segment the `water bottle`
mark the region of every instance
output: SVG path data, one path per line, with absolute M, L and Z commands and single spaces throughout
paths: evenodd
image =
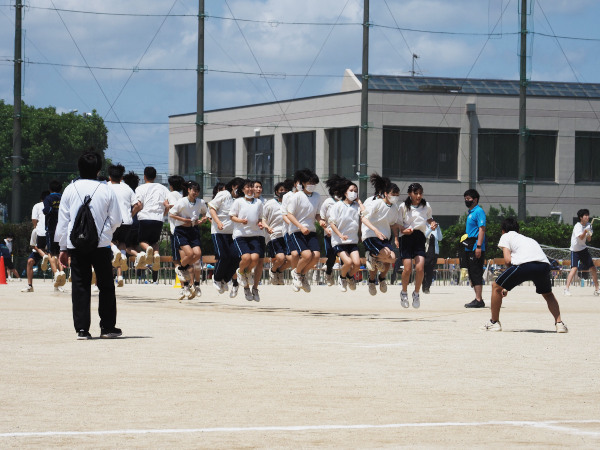
M 583 278 L 581 278 L 581 287 L 585 287 L 585 282 Z

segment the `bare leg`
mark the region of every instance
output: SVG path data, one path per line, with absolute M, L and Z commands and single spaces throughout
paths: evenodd
M 561 322 L 560 311 L 559 305 L 556 298 L 552 292 L 546 294 L 542 294 L 547 303 L 548 308 L 553 316 L 555 320 L 555 322 Z

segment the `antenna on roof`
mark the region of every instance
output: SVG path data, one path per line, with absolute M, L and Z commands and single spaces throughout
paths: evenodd
M 412 56 L 412 68 L 410 74 L 411 72 L 411 77 L 414 77 L 416 73 L 415 70 L 415 60 L 419 58 L 419 57 L 417 54 L 413 53 Z

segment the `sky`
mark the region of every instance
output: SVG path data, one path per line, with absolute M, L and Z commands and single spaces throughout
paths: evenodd
M 198 2 L 189 0 L 108 0 L 83 2 L 74 0 L 24 0 L 23 101 L 37 107 L 55 106 L 58 112 L 86 113 L 95 110 L 105 119 L 109 134 L 107 156 L 139 174 L 147 164 L 155 166 L 159 173 L 168 174 L 168 116 L 196 112 L 196 83 L 198 27 Z M 205 0 L 205 110 L 217 109 L 339 92 L 345 69 L 361 72 L 363 0 Z M 424 76 L 474 78 L 519 79 L 519 58 L 520 2 L 516 0 L 370 0 L 370 74 L 409 76 L 414 53 L 416 73 Z M 529 0 L 528 75 L 532 80 L 600 83 L 600 31 L 597 26 L 600 4 L 597 0 Z M 13 105 L 13 79 L 15 0 L 0 0 L 0 99 Z

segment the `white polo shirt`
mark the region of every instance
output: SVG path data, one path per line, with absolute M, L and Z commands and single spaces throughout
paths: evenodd
M 302 191 L 294 193 L 287 206 L 287 213 L 293 215 L 302 226 L 306 227 L 311 232 L 315 232 L 316 228 L 315 223 L 316 217 L 319 213 L 321 204 L 321 198 L 319 194 L 315 192 L 309 196 Z M 289 224 L 289 233 L 292 234 L 300 231 L 299 228 L 292 223 Z
M 181 192 L 177 191 L 170 191 L 168 197 L 167 195 L 167 200 L 170 206 L 173 207 L 183 196 Z M 169 214 L 168 222 L 169 220 L 169 224 L 171 235 L 172 233 L 173 235 L 176 224 L 175 223 L 175 219 L 172 219 Z
M 31 216 L 32 220 L 38 220 L 37 224 L 35 228 L 36 234 L 37 236 L 44 237 L 46 233 L 45 224 L 45 216 L 43 212 L 44 207 L 43 202 L 39 202 L 33 206 Z
M 226 190 L 224 190 L 217 193 L 217 194 L 208 204 L 209 207 L 215 210 L 219 219 L 223 225 L 223 230 L 219 230 L 217 225 L 214 220 L 211 223 L 211 234 L 233 234 L 233 223 L 230 218 L 230 209 L 234 200 L 230 192 Z
M 427 230 L 427 221 L 432 218 L 432 208 L 427 201 L 425 206 L 412 206 L 407 207 L 405 203 L 402 202 L 399 209 L 400 213 L 399 222 L 404 228 L 410 228 L 414 230 L 418 230 L 425 234 Z
M 113 190 L 115 192 L 121 213 L 122 219 L 122 223 L 125 225 L 131 225 L 133 221 L 131 214 L 131 208 L 135 201 L 135 194 L 133 190 L 126 184 L 122 182 L 117 184 L 109 183 L 109 185 Z
M 235 216 L 240 219 L 247 219 L 248 223 L 244 224 L 233 222 L 233 239 L 241 237 L 245 237 L 264 236 L 263 230 L 260 229 L 258 225 L 259 220 L 262 220 L 263 212 L 263 203 L 258 199 L 254 198 L 250 201 L 243 198 L 237 198 L 233 203 L 230 210 L 230 217 Z
M 163 221 L 165 209 L 164 202 L 167 198 L 169 191 L 166 187 L 158 183 L 146 183 L 137 187 L 135 191 L 135 202 L 141 202 L 143 206 L 137 215 L 138 220 L 146 220 Z
M 391 226 L 399 222 L 399 208 L 396 204 L 389 205 L 382 199 L 377 199 L 371 202 L 370 202 L 364 213 L 363 217 L 367 218 L 375 228 L 381 232 L 389 240 L 391 236 Z M 378 236 L 369 228 L 363 224 L 362 227 L 362 240 Z
M 510 250 L 511 254 L 511 265 L 518 265 L 530 262 L 541 262 L 549 264 L 549 260 L 536 240 L 525 236 L 514 231 L 510 231 L 510 232 L 502 234 L 498 243 L 498 248 L 506 248 Z
M 187 196 L 179 199 L 169 211 L 170 219 L 175 223 L 175 227 L 182 225 L 184 223 L 172 217 L 174 215 L 189 219 L 193 218 L 194 216 L 198 219 L 200 219 L 206 214 L 207 210 L 206 204 L 203 199 L 197 198 L 194 203 L 190 202 Z
M 263 217 L 268 226 L 272 228 L 273 232 L 270 236 L 271 240 L 283 237 L 283 227 L 285 223 L 281 211 L 281 203 L 275 199 L 270 199 L 272 200 L 267 201 L 263 207 Z
M 342 241 L 342 240 L 336 233 L 332 231 L 331 238 L 331 244 L 334 246 L 345 244 L 358 244 L 359 237 L 358 235 L 360 224 L 360 208 L 356 201 L 351 204 L 348 204 L 344 201 L 339 201 L 329 209 L 329 222 L 335 225 L 342 234 L 348 236 L 348 239 Z

